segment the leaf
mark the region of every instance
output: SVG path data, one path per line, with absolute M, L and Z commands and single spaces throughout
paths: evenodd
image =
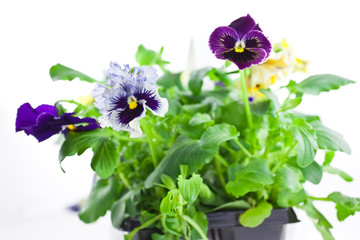
M 90 82 L 91 83 L 98 82 L 98 81 L 84 74 L 73 69 L 72 69 L 60 64 L 56 64 L 50 68 L 50 77 L 51 77 L 53 81 L 62 80 L 66 80 L 71 81 L 77 78 L 82 81 Z
M 353 178 L 349 175 L 343 171 L 339 169 L 332 167 L 328 165 L 324 165 L 326 166 L 323 166 L 323 170 L 328 173 L 331 174 L 336 174 L 342 178 L 346 181 L 349 182 L 353 181 Z
M 314 135 L 310 132 L 308 126 L 307 128 L 306 123 L 303 119 L 302 121 L 297 121 L 301 123 L 299 123 L 294 125 L 290 130 L 295 141 L 297 141 L 298 152 L 297 155 L 297 164 L 301 167 L 303 168 L 309 166 L 314 160 L 316 152 L 317 143 Z
M 297 205 L 302 202 L 306 199 L 306 195 L 304 189 L 299 190 L 301 191 L 295 192 L 290 191 L 292 190 L 287 189 L 283 189 L 282 191 L 281 189 L 277 196 L 276 202 L 278 206 L 283 208 L 292 207 Z
M 325 159 L 323 163 L 323 166 L 329 165 L 332 161 L 335 155 L 335 152 L 333 151 L 326 151 L 325 155 Z
M 231 125 L 224 123 L 221 124 L 217 124 L 213 126 L 208 128 L 203 134 L 200 140 L 201 146 L 206 149 L 212 148 L 210 149 L 214 150 L 214 153 L 217 153 L 219 147 L 221 143 L 225 142 L 232 139 L 236 139 L 239 135 L 239 133 L 235 127 Z
M 240 222 L 243 226 L 253 228 L 259 226 L 264 220 L 270 216 L 272 211 L 273 207 L 269 202 L 263 201 L 257 206 L 253 208 L 249 209 L 242 214 L 240 216 L 239 220 Z
M 213 157 L 213 150 L 207 149 L 202 148 L 199 140 L 192 139 L 181 135 L 177 139 L 156 168 L 148 177 L 145 182 L 145 187 L 150 188 L 154 183 L 159 182 L 161 174 L 165 174 L 175 179 L 179 174 L 179 165 L 182 164 L 187 165 L 189 169 L 189 173 L 191 174 L 202 168 L 203 164 L 210 162 Z
M 298 92 L 299 92 L 312 95 L 318 95 L 322 92 L 326 92 L 340 88 L 340 87 L 351 83 L 356 83 L 353 81 L 336 75 L 328 74 L 321 74 L 317 75 L 313 75 L 292 87 Z
M 163 75 L 164 76 L 159 77 L 157 81 L 156 80 L 157 85 L 162 86 L 166 89 L 168 89 L 175 86 L 178 87 L 179 90 L 185 90 L 185 89 L 181 82 L 180 77 L 181 74 L 179 73 L 175 73 L 175 74 L 167 72 Z
M 345 220 L 348 216 L 353 215 L 356 213 L 354 212 L 360 211 L 360 198 L 355 198 L 349 197 L 340 193 L 341 192 L 333 192 L 335 193 L 331 193 L 328 197 L 329 198 L 335 203 L 336 203 L 337 215 L 338 220 L 341 221 Z
M 235 200 L 237 201 L 229 202 L 228 202 L 219 206 L 208 211 L 206 212 L 214 212 L 223 209 L 228 209 L 232 210 L 237 209 L 247 209 L 251 207 L 251 206 L 247 201 L 243 200 Z
M 286 166 L 277 170 L 275 175 L 274 182 L 279 188 L 283 189 L 287 189 L 293 192 L 297 192 L 301 190 L 302 188 L 302 183 L 299 181 L 302 179 L 302 175 L 301 171 L 294 167 L 290 166 Z
M 270 105 L 270 101 L 266 100 L 267 101 L 259 101 L 250 103 L 251 112 L 256 115 L 260 116 L 266 114 L 268 112 Z
M 136 60 L 139 64 L 141 66 L 143 65 L 152 66 L 156 64 L 162 67 L 166 64 L 170 63 L 169 62 L 162 60 L 161 56 L 163 51 L 163 48 L 161 48 L 159 52 L 156 52 L 152 50 L 150 50 L 146 48 L 142 45 L 139 45 L 136 55 Z
M 319 184 L 322 178 L 322 175 L 323 171 L 321 166 L 315 161 L 313 161 L 309 166 L 300 169 L 302 172 L 305 179 L 313 183 L 314 184 Z
M 197 113 L 190 119 L 189 124 L 189 125 L 194 126 L 205 123 L 209 123 L 214 122 L 208 114 L 204 113 Z
M 85 203 L 81 208 L 79 215 L 79 217 L 83 222 L 87 223 L 91 223 L 96 221 L 100 217 L 105 215 L 107 211 L 111 208 L 113 204 L 118 198 L 121 192 L 122 186 L 116 178 L 111 178 L 109 179 L 101 179 L 96 182 L 88 198 Z
M 260 89 L 260 92 L 267 96 L 272 103 L 271 114 L 274 117 L 276 117 L 276 113 L 280 108 L 281 106 L 279 101 L 276 95 L 269 89 Z
M 194 216 L 192 216 L 192 218 L 197 224 L 200 228 L 202 231 L 202 232 L 206 234 L 208 231 L 208 223 L 207 216 L 202 212 L 195 212 Z M 196 229 L 193 228 L 192 230 L 191 237 L 192 240 L 201 240 L 203 239 Z
M 288 99 L 286 100 L 278 111 L 281 112 L 290 110 L 295 108 L 302 102 L 302 98 L 300 97 L 298 97 L 294 99 Z
M 174 189 L 176 188 L 176 184 L 175 183 L 172 179 L 172 178 L 164 174 L 161 175 L 161 180 L 163 183 L 169 190 Z
M 247 122 L 245 112 L 244 106 L 238 102 L 235 101 L 226 105 L 219 107 L 219 109 L 216 113 L 216 118 L 215 116 L 216 123 L 227 123 L 235 126 L 239 130 L 243 129 L 247 126 Z
M 319 148 L 327 150 L 337 151 L 341 151 L 347 153 L 347 154 L 351 154 L 351 150 L 349 145 L 348 144 L 344 139 L 342 135 L 322 125 L 320 121 L 313 121 L 315 122 L 311 122 L 311 124 L 315 130 L 317 141 Z
M 130 190 L 114 203 L 111 209 L 111 217 L 112 225 L 116 228 L 118 229 L 121 225 L 125 219 L 129 217 L 129 215 L 126 211 L 126 201 L 134 196 L 135 194 L 138 190 Z
M 203 182 L 202 178 L 197 174 L 193 174 L 191 178 L 190 179 L 186 179 L 182 176 L 180 175 L 177 180 L 178 180 L 178 187 L 180 192 L 182 196 L 187 202 L 192 203 L 196 200 L 200 192 L 202 182 Z
M 225 60 L 225 68 L 229 67 L 229 66 L 233 63 L 227 60 Z
M 208 72 L 212 69 L 208 67 L 206 67 L 192 72 L 190 76 L 190 79 L 188 85 L 189 88 L 194 95 L 198 95 L 200 94 L 203 83 L 203 80 L 206 75 L 207 77 Z
M 112 131 L 105 129 L 96 129 L 96 130 L 84 132 L 67 132 L 65 140 L 61 147 L 59 154 L 59 158 L 60 164 L 67 156 L 71 156 L 76 154 L 81 155 L 87 148 L 92 148 L 94 154 L 91 162 L 91 166 L 94 171 L 102 178 L 106 178 L 110 176 L 113 172 L 120 158 L 120 153 L 118 150 L 119 143 L 112 139 Z
M 223 87 L 222 84 L 223 84 L 226 86 L 231 86 L 233 85 L 233 81 L 224 70 L 220 69 L 212 68 L 208 73 L 207 75 L 209 76 L 210 80 L 214 81 L 218 84 L 214 84 L 217 86 Z
M 226 191 L 230 194 L 234 195 L 236 197 L 242 196 L 249 192 L 252 192 L 260 190 L 263 187 L 267 185 L 273 184 L 274 180 L 266 162 L 266 161 L 258 159 L 251 159 L 248 165 L 244 167 L 239 169 L 237 164 L 230 166 L 228 170 L 229 180 L 230 180 L 226 185 Z M 235 179 L 232 179 L 231 176 L 235 176 Z

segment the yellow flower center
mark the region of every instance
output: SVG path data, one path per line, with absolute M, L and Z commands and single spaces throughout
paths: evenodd
M 128 104 L 130 109 L 135 109 L 138 105 L 135 97 L 132 96 L 128 98 Z
M 240 41 L 236 42 L 236 43 L 234 48 L 235 52 L 241 53 L 244 52 L 245 48 L 245 43 L 241 41 Z
M 71 131 L 73 131 L 77 129 L 74 125 L 70 124 L 72 125 L 68 125 L 67 128 Z

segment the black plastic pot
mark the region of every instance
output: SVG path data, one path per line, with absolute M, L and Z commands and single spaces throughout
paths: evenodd
M 283 240 L 283 224 L 299 222 L 292 208 L 287 208 L 285 209 L 274 209 L 270 217 L 265 220 L 262 224 L 255 228 L 246 228 L 238 223 L 239 216 L 246 210 L 208 213 L 207 216 L 209 222 L 207 235 L 208 235 L 209 240 L 277 240 Z M 151 234 L 159 231 L 155 229 L 143 229 L 136 234 L 134 240 L 151 240 Z M 140 225 L 138 218 L 128 219 L 122 224 L 122 229 L 126 231 L 130 231 Z

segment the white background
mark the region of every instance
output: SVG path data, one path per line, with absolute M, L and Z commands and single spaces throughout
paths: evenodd
M 311 60 L 311 74 L 322 73 L 333 73 L 358 81 L 359 71 L 359 28 L 360 18 L 356 1 L 347 0 L 337 1 L 258 1 L 85 1 L 64 0 L 60 1 L 14 1 L 1 1 L 0 8 L 0 148 L 0 239 L 122 239 L 111 227 L 108 216 L 91 225 L 85 225 L 74 215 L 65 211 L 66 207 L 86 197 L 90 189 L 92 177 L 89 161 L 91 155 L 88 151 L 84 156 L 66 159 L 63 165 L 67 174 L 61 172 L 57 159 L 58 146 L 55 137 L 39 144 L 34 137 L 28 137 L 23 133 L 15 133 L 16 110 L 23 102 L 29 102 L 35 107 L 43 103 L 52 104 L 59 99 L 69 99 L 88 94 L 92 87 L 81 82 L 52 82 L 48 73 L 49 68 L 56 63 L 61 63 L 100 79 L 112 60 L 121 63 L 135 64 L 135 53 L 138 45 L 142 44 L 151 49 L 158 49 L 165 45 L 164 58 L 172 63 L 171 70 L 182 70 L 186 65 L 190 39 L 194 38 L 195 68 L 208 65 L 221 66 L 222 62 L 212 55 L 207 45 L 209 34 L 218 26 L 227 25 L 233 20 L 249 12 L 273 42 L 285 37 L 296 48 L 298 57 Z M 338 153 L 333 165 L 346 171 L 356 179 L 351 183 L 346 183 L 336 176 L 326 176 L 322 179 L 327 182 L 316 186 L 308 183 L 307 188 L 312 195 L 323 197 L 331 192 L 341 190 L 344 194 L 360 197 L 359 105 L 360 101 L 359 84 L 355 84 L 316 97 L 306 96 L 299 109 L 305 113 L 321 115 L 325 125 L 343 134 L 354 150 L 352 156 Z M 319 207 L 334 225 L 333 234 L 337 240 L 359 240 L 360 214 L 350 217 L 344 222 L 338 224 L 333 203 L 326 203 Z M 287 227 L 287 239 L 322 239 L 306 216 L 298 211 L 301 222 Z

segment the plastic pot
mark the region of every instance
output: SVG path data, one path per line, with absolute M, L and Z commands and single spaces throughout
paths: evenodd
M 248 228 L 240 225 L 238 221 L 239 217 L 246 210 L 235 211 L 217 212 L 206 214 L 209 222 L 207 235 L 210 240 L 283 240 L 283 224 L 299 222 L 292 208 L 284 208 L 282 209 L 274 209 L 272 212 L 270 217 L 265 220 L 262 224 L 255 228 Z M 134 240 L 151 240 L 151 235 L 160 230 L 154 229 L 142 229 L 135 236 Z M 138 218 L 132 218 L 125 221 L 122 226 L 122 229 L 129 232 L 140 225 Z

